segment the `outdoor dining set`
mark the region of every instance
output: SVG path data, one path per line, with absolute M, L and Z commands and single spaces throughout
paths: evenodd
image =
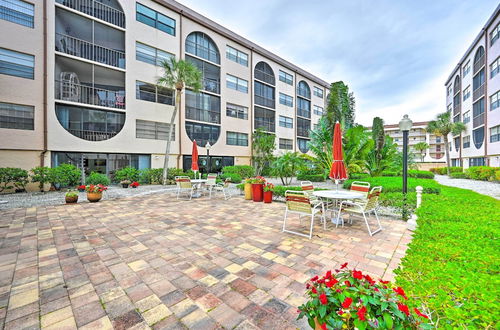
M 212 194 L 221 193 L 226 201 L 230 196 L 229 189 L 230 181 L 231 180 L 227 179 L 223 182 L 217 182 L 217 174 L 208 174 L 206 179 L 199 178 L 197 179 L 192 179 L 188 176 L 179 176 L 175 177 L 176 184 L 177 188 L 177 194 L 176 192 L 177 199 L 184 195 L 189 199 L 201 197 L 204 193 L 208 193 L 210 199 L 212 198 Z

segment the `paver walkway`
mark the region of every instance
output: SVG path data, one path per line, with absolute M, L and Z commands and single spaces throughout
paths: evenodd
M 284 203 L 267 204 L 255 203 L 236 197 L 227 201 L 202 199 L 190 201 L 178 201 L 168 193 L 103 201 L 93 204 L 86 203 L 0 211 L 0 328 L 10 329 L 39 328 L 51 329 L 78 328 L 86 329 L 131 328 L 179 329 L 185 327 L 192 329 L 287 329 L 308 328 L 304 320 L 296 321 L 296 307 L 304 301 L 304 283 L 311 277 L 346 262 L 375 276 L 391 277 L 411 238 L 404 222 L 393 220 L 383 220 L 384 231 L 370 238 L 359 220 L 349 227 L 335 229 L 330 223 L 326 233 L 318 223 L 315 227 L 315 236 L 311 240 L 281 232 Z
M 478 193 L 489 196 L 500 200 L 500 184 L 496 182 L 481 181 L 477 180 L 463 179 L 456 179 L 450 178 L 445 175 L 435 175 L 435 180 L 440 184 L 459 188 L 472 190 Z

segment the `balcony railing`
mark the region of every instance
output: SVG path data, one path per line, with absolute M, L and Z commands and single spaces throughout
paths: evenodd
M 269 108 L 275 108 L 275 99 L 266 98 L 258 95 L 255 95 L 255 104 L 265 106 Z
M 479 126 L 484 124 L 484 113 L 481 113 L 481 114 L 473 118 L 473 128 L 475 128 Z
M 69 132 L 73 135 L 88 141 L 102 141 L 107 140 L 115 136 L 118 132 L 101 131 L 85 130 L 68 129 Z
M 185 52 L 199 57 L 207 60 L 211 62 L 219 64 L 220 60 L 219 53 L 214 50 L 208 48 L 199 44 L 193 42 L 189 40 L 186 40 L 186 48 Z
M 303 117 L 307 118 L 311 118 L 311 111 L 307 109 L 297 108 L 297 115 Z
M 56 33 L 56 50 L 67 54 L 83 58 L 108 65 L 121 68 L 125 68 L 125 52 L 108 48 L 80 39 L 70 36 L 58 33 Z
M 297 136 L 304 137 L 309 137 L 310 128 L 309 130 L 309 128 L 305 128 L 297 127 Z
M 93 105 L 119 109 L 125 109 L 125 90 L 113 91 L 80 84 L 76 84 L 65 81 L 55 80 L 56 99 L 61 100 Z
M 306 88 L 297 88 L 297 94 L 302 97 L 309 99 L 311 98 L 310 92 L 311 91 Z
M 220 122 L 220 113 L 190 106 L 186 106 L 186 119 L 188 119 L 206 122 L 219 124 Z
M 483 83 L 480 87 L 476 88 L 473 92 L 473 102 L 474 102 L 478 99 L 484 95 L 485 91 L 485 84 Z
M 214 93 L 219 94 L 220 94 L 220 85 L 219 81 L 207 78 L 203 78 L 203 90 Z
M 274 75 L 269 74 L 260 70 L 255 69 L 255 78 L 266 83 L 273 85 L 275 85 L 275 79 Z
M 456 115 L 460 113 L 461 108 L 461 104 L 459 103 L 455 105 L 454 106 L 453 111 L 453 115 Z
M 123 12 L 115 8 L 109 6 L 97 1 L 93 0 L 56 0 L 56 2 L 73 9 L 120 27 L 123 28 L 125 27 L 125 16 Z
M 273 121 L 263 119 L 255 118 L 255 128 L 261 128 L 266 131 L 269 132 L 275 132 L 275 122 Z
M 479 60 L 473 64 L 473 75 L 474 75 L 484 66 L 485 62 L 485 55 L 481 56 Z

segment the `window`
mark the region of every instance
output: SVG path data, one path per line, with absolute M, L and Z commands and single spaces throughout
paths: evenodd
M 161 66 L 163 61 L 170 61 L 170 58 L 174 57 L 174 55 L 170 53 L 161 50 L 141 43 L 136 42 L 136 60 L 140 61 L 158 66 Z
M 307 153 L 309 150 L 307 143 L 308 143 L 308 140 L 299 138 L 297 139 L 297 143 L 299 150 L 303 153 Z
M 490 97 L 490 111 L 492 111 L 500 107 L 500 91 L 498 91 Z
M 472 108 L 473 114 L 473 126 L 476 127 L 484 123 L 485 102 L 486 101 L 484 97 L 480 99 L 480 100 L 473 104 L 473 110 Z
M 214 41 L 207 35 L 201 32 L 193 32 L 186 37 L 185 48 L 185 52 L 194 55 L 201 58 L 213 63 L 220 64 L 220 57 L 218 49 Z
M 470 61 L 468 61 L 465 65 L 463 69 L 463 77 L 467 76 L 470 71 L 471 67 Z
M 470 84 L 468 87 L 464 89 L 463 94 L 463 101 L 467 100 L 470 96 Z
M 437 143 L 441 143 L 441 138 L 442 137 L 438 136 L 435 138 L 436 142 Z
M 227 46 L 226 51 L 226 58 L 230 60 L 245 66 L 247 67 L 248 65 L 248 54 L 245 53 L 234 48 L 230 46 Z
M 8 21 L 21 25 L 32 28 L 34 27 L 34 5 L 23 1 L 17 0 L 0 0 L 0 19 Z
M 208 141 L 212 145 L 214 145 L 217 141 L 219 137 L 220 133 L 220 127 L 218 126 L 211 125 L 186 121 L 185 124 L 186 133 L 191 140 L 195 140 L 199 146 L 205 146 Z
M 491 46 L 499 39 L 500 35 L 500 22 L 493 30 L 490 34 L 490 46 Z
M 463 116 L 463 123 L 465 124 L 469 122 L 470 122 L 470 111 L 468 111 L 464 113 Z
M 248 108 L 243 106 L 235 105 L 236 104 L 227 103 L 226 106 L 226 114 L 227 116 L 247 120 L 248 118 Z
M 481 127 L 473 130 L 473 141 L 476 148 L 476 149 L 480 149 L 483 143 L 484 139 L 484 126 Z
M 491 71 L 490 78 L 491 78 L 495 77 L 500 71 L 500 57 L 498 57 L 490 66 L 490 73 Z
M 34 107 L 30 106 L 7 103 L 0 102 L 0 128 L 16 129 L 29 130 L 34 130 Z
M 293 119 L 289 117 L 281 116 L 279 116 L 279 126 L 287 128 L 293 128 Z
M 500 125 L 490 128 L 490 142 L 496 142 L 500 141 Z
M 261 128 L 266 131 L 271 132 L 275 132 L 275 111 L 255 106 L 254 112 L 255 128 Z
M 0 48 L 0 74 L 10 75 L 13 76 L 30 79 L 34 79 L 34 61 L 35 59 L 33 55 L 26 54 L 17 52 L 2 48 Z
M 248 93 L 248 81 L 231 75 L 227 74 L 226 79 L 226 84 L 227 88 L 230 88 L 244 93 Z
M 204 93 L 196 93 L 190 90 L 186 90 L 186 118 L 199 121 L 204 121 L 210 123 L 220 123 L 220 97 Z
M 263 62 L 258 62 L 255 68 L 254 75 L 255 79 L 257 79 L 261 81 L 274 86 L 275 84 L 275 78 L 274 73 L 272 69 L 267 63 Z
M 293 107 L 293 97 L 283 93 L 280 93 L 279 96 L 279 100 L 280 104 L 285 105 L 291 107 Z
M 469 158 L 469 167 L 480 166 L 484 166 L 486 165 L 485 158 L 483 157 L 480 157 L 476 158 Z
M 309 99 L 311 98 L 311 95 L 309 85 L 304 81 L 300 81 L 297 87 L 297 92 L 298 96 L 300 96 L 304 98 Z
M 150 26 L 167 33 L 175 37 L 176 24 L 175 20 L 158 12 L 147 7 L 137 2 L 136 7 L 136 20 Z
M 248 146 L 248 134 L 244 133 L 232 132 L 227 131 L 229 132 L 226 132 L 226 143 L 227 145 L 244 146 Z
M 281 70 L 279 70 L 279 80 L 285 83 L 293 86 L 293 77 L 292 75 L 285 72 Z
M 318 87 L 314 86 L 313 91 L 314 95 L 317 96 L 321 98 L 323 98 L 323 89 L 322 89 Z
M 465 149 L 470 147 L 470 136 L 467 136 L 463 137 L 463 148 Z
M 170 89 L 139 81 L 136 81 L 136 99 L 170 105 L 174 105 L 174 91 Z
M 452 86 L 451 85 L 447 87 L 447 95 L 448 97 L 451 93 L 452 95 Z
M 460 159 L 453 159 L 451 160 L 452 162 L 452 166 L 455 167 L 461 167 L 461 163 Z
M 460 147 L 460 137 L 456 137 L 455 139 L 454 137 L 454 142 L 455 150 L 458 151 Z
M 281 138 L 279 140 L 279 149 L 290 150 L 294 149 L 293 148 L 293 141 L 291 139 L 287 139 Z
M 313 109 L 314 114 L 321 116 L 323 115 L 323 109 L 324 111 L 323 107 L 322 107 L 315 105 L 314 104 Z
M 202 74 L 202 89 L 211 93 L 220 94 L 220 67 L 209 62 L 201 59 L 196 58 L 192 56 L 186 55 L 185 57 L 186 61 L 190 62 L 196 66 Z
M 297 126 L 297 135 L 300 136 L 305 137 L 309 137 L 309 132 L 311 128 L 311 121 L 306 119 L 301 118 L 297 118 L 296 120 Z
M 275 109 L 275 88 L 265 84 L 258 81 L 254 81 L 254 96 L 255 104 L 264 106 Z
M 171 124 L 160 122 L 141 120 L 136 120 L 136 138 L 152 139 L 159 140 L 167 140 L 169 132 L 169 125 Z M 175 126 L 174 124 L 171 139 L 173 142 L 175 139 Z
M 450 103 L 447 107 L 447 111 L 450 112 L 452 111 L 452 106 Z

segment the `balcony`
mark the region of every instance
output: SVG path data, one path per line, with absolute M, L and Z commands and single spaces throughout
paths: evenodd
M 56 33 L 56 51 L 93 61 L 112 66 L 124 69 L 125 67 L 125 53 L 122 51 L 111 49 L 80 39 L 67 35 L 59 33 Z
M 95 0 L 56 0 L 56 2 L 65 6 L 83 13 L 89 15 L 117 26 L 123 28 L 125 27 L 125 17 L 124 13 L 120 10 L 104 4 Z
M 486 56 L 482 55 L 477 62 L 474 63 L 473 68 L 473 75 L 475 75 L 485 64 L 485 57 Z
M 266 73 L 266 72 L 256 69 L 255 70 L 255 79 L 259 80 L 268 84 L 275 85 L 275 79 L 274 75 Z
M 270 132 L 275 132 L 275 124 L 274 120 L 270 121 L 272 120 L 261 119 L 256 117 L 255 120 L 255 128 L 261 128 L 265 131 Z
M 206 122 L 219 124 L 220 122 L 220 112 L 207 110 L 190 106 L 186 105 L 186 119 L 188 119 Z
M 220 82 L 217 80 L 212 79 L 208 78 L 203 78 L 203 85 L 202 89 L 209 92 L 217 94 L 220 94 Z
M 307 109 L 297 108 L 297 116 L 299 116 L 307 118 L 311 118 L 311 111 Z
M 264 97 L 257 95 L 254 96 L 255 104 L 264 106 L 270 108 L 274 109 L 275 107 L 275 99 L 272 99 Z
M 479 126 L 484 124 L 484 113 L 482 113 L 473 118 L 473 128 L 475 128 Z
M 459 103 L 455 105 L 453 109 L 453 114 L 454 116 L 459 114 L 461 110 L 461 104 Z
M 189 40 L 186 40 L 185 47 L 186 47 L 185 52 L 199 57 L 211 62 L 218 64 L 220 63 L 220 59 L 219 54 L 217 51 L 210 49 L 202 45 L 193 42 Z
M 106 107 L 117 109 L 125 109 L 125 90 L 108 90 L 87 85 L 81 84 L 77 84 L 67 81 L 55 80 L 56 99 L 66 101 L 81 103 L 91 105 Z M 117 89 L 124 88 L 122 87 L 117 87 Z
M 310 129 L 305 128 L 297 127 L 297 136 L 304 137 L 308 138 L 309 136 Z
M 102 141 L 107 140 L 115 136 L 118 132 L 104 132 L 102 131 L 84 130 L 68 129 L 68 132 L 75 136 L 88 141 Z
M 484 95 L 485 91 L 485 84 L 483 83 L 480 87 L 476 88 L 473 92 L 473 98 L 472 102 L 474 102 Z

